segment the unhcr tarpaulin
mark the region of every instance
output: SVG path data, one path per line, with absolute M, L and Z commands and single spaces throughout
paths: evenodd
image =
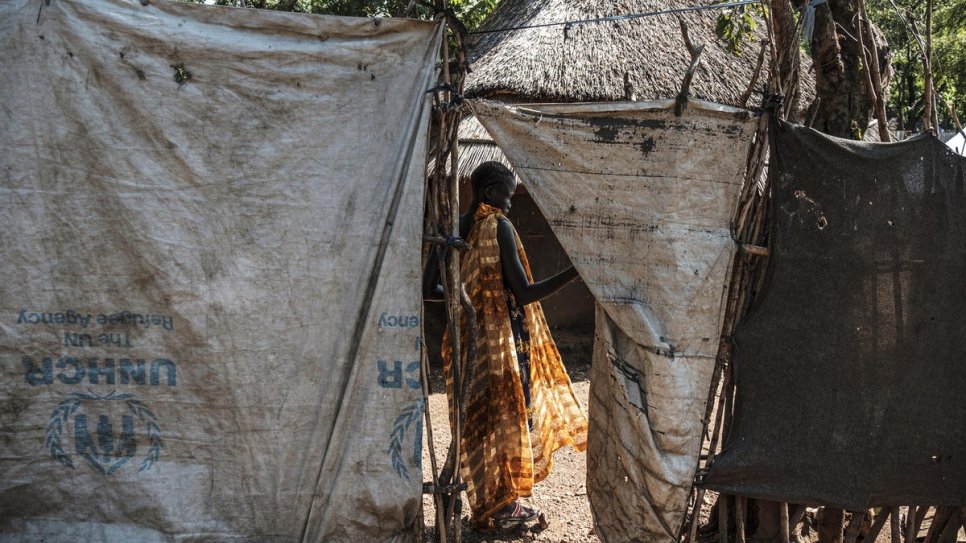
M 7 541 L 399 541 L 413 526 L 420 505 L 419 266 L 426 123 L 440 29 L 431 23 L 307 16 L 161 1 L 82 0 L 17 0 L 0 3 L 0 149 L 0 274 L 0 539 Z
M 803 127 L 773 122 L 774 139 L 771 156 L 773 202 L 770 258 L 766 282 L 752 311 L 736 330 L 736 411 L 733 429 L 707 478 L 708 487 L 726 492 L 787 502 L 822 504 L 859 511 L 875 505 L 966 505 L 966 402 L 962 401 L 966 377 L 966 281 L 966 162 L 932 136 L 891 144 L 869 144 L 832 138 Z
M 756 121 L 747 111 L 693 101 L 680 118 L 674 115 L 672 101 L 655 102 L 508 107 L 486 102 L 473 102 L 475 113 L 513 165 L 598 302 L 596 340 L 591 381 L 588 492 L 600 539 L 614 542 L 675 540 L 685 511 L 702 440 L 702 421 L 719 341 L 723 309 L 734 251 L 730 226 Z

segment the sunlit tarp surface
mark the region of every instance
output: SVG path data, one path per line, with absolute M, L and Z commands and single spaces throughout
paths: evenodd
M 486 102 L 472 103 L 477 116 L 508 157 L 598 302 L 596 340 L 591 380 L 588 491 L 600 539 L 610 542 L 675 540 L 684 515 L 701 444 L 702 421 L 717 349 L 734 248 L 730 226 L 756 121 L 747 111 L 693 101 L 680 118 L 674 115 L 672 101 L 508 107 Z
M 0 510 L 0 541 L 402 541 L 411 530 L 420 505 L 419 265 L 427 89 L 432 86 L 439 27 L 423 22 L 322 17 L 203 6 L 158 0 L 17 0 L 0 3 L 0 227 Z

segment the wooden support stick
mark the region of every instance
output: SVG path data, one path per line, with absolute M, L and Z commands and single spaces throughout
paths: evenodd
M 918 539 L 918 534 L 921 529 L 924 520 L 928 513 L 931 508 L 930 506 L 922 506 L 918 508 L 915 518 L 915 538 Z
M 865 79 L 866 92 L 875 106 L 877 99 L 875 92 L 871 75 L 869 53 L 865 46 L 862 14 L 861 9 L 854 15 L 855 23 L 862 63 L 864 79 Z
M 864 0 L 858 0 L 858 6 L 859 10 L 858 17 L 859 24 L 857 29 L 859 34 L 860 47 L 862 48 L 863 56 L 869 77 L 875 113 L 881 142 L 886 143 L 891 141 L 886 114 L 881 79 L 881 75 L 874 33 L 866 12 Z M 863 23 L 870 39 L 868 51 L 864 45 L 863 28 Z
M 808 109 L 807 113 L 807 117 L 805 125 L 812 128 L 816 119 L 818 111 L 821 106 L 821 97 L 816 97 L 814 101 Z
M 681 116 L 687 104 L 689 93 L 689 88 L 695 72 L 700 62 L 700 58 L 704 48 L 704 44 L 700 44 L 696 46 L 691 42 L 687 26 L 683 19 L 679 19 L 679 21 L 684 40 L 691 57 L 691 62 L 682 81 L 681 88 L 676 100 L 675 111 L 675 116 Z
M 891 543 L 901 543 L 900 509 L 899 507 L 892 507 L 889 514 L 890 522 L 890 531 Z
M 736 534 L 736 543 L 745 543 L 745 532 L 746 514 L 747 498 L 743 496 L 736 496 L 735 499 Z
M 905 543 L 916 543 L 916 529 L 915 524 L 916 510 L 916 506 L 908 506 L 905 539 Z
M 788 507 L 788 502 L 782 502 L 779 504 L 780 522 L 780 543 L 790 543 L 790 529 Z
M 851 517 L 850 521 L 845 531 L 844 542 L 847 543 L 856 543 L 857 539 L 865 514 L 864 512 L 857 512 L 853 511 Z
M 444 503 L 442 494 L 436 491 L 439 485 L 438 472 L 438 467 L 434 444 L 433 429 L 429 406 L 429 364 L 425 346 L 425 336 L 423 331 L 421 338 L 421 384 L 423 396 L 427 440 L 429 451 L 432 479 L 432 483 L 434 487 L 433 497 L 436 513 L 436 520 L 437 532 L 443 542 L 446 538 L 446 522 L 444 510 Z
M 446 469 L 450 467 L 449 480 L 443 480 L 444 484 L 457 484 L 461 483 L 460 466 L 462 438 L 462 418 L 459 414 L 464 410 L 462 391 L 458 384 L 462 382 L 464 358 L 461 352 L 462 347 L 460 322 L 462 306 L 460 302 L 462 289 L 459 261 L 459 254 L 455 251 L 451 251 L 447 267 L 441 266 L 441 270 L 447 270 L 442 275 L 449 280 L 444 283 L 445 299 L 451 339 L 451 348 L 452 356 L 451 365 L 454 382 L 453 404 L 456 412 L 453 417 L 452 438 Z M 450 237 L 459 237 L 458 152 L 457 138 L 459 119 L 459 112 L 446 111 L 441 114 L 442 129 L 440 137 L 449 138 L 449 150 L 450 174 L 446 184 L 445 218 L 449 221 L 445 228 Z M 456 543 L 461 542 L 461 497 L 458 492 L 447 496 L 445 512 L 446 523 L 453 522 L 452 532 Z M 454 80 L 450 70 L 449 42 L 444 39 L 442 45 L 442 73 L 443 82 L 453 87 Z M 448 4 L 447 0 L 437 0 L 437 11 L 444 12 Z M 444 164 L 447 157 L 441 154 L 439 157 Z M 447 102 L 452 103 L 452 95 Z
M 939 538 L 951 517 L 954 509 L 953 507 L 937 507 L 924 540 L 924 543 L 937 543 Z
M 963 132 L 964 128 L 960 121 L 958 117 L 955 109 L 952 105 L 947 103 L 947 109 L 952 121 L 958 132 Z
M 730 385 L 730 375 L 726 367 L 721 370 L 724 375 L 724 381 L 722 387 L 722 396 L 718 399 L 715 417 L 716 421 L 709 446 L 708 458 L 705 465 L 709 465 L 713 462 L 722 434 L 721 430 L 724 422 L 724 396 Z M 702 498 L 695 502 L 692 517 L 692 524 L 690 532 L 690 541 L 693 542 L 697 527 L 697 518 L 703 496 L 703 488 L 699 495 Z M 719 494 L 718 501 L 719 513 L 720 515 L 721 501 L 724 495 Z M 711 397 L 714 397 L 715 392 L 712 387 Z
M 687 542 L 690 543 L 695 543 L 698 524 L 698 516 L 702 502 L 703 504 L 704 497 L 706 492 L 704 488 L 700 488 L 697 493 L 695 502 L 691 512 L 690 525 Z
M 758 256 L 769 256 L 769 250 L 767 247 L 763 247 L 749 244 L 740 244 L 741 251 L 746 254 Z
M 769 40 L 762 40 L 759 54 L 755 70 L 747 88 L 740 98 L 739 103 L 740 107 L 746 107 L 748 101 L 758 82 L 765 57 L 769 44 Z
M 962 525 L 962 508 L 956 507 L 951 507 L 952 512 L 944 530 L 940 534 L 938 539 L 939 543 L 956 543 L 958 540 L 958 535 Z
M 719 530 L 719 543 L 728 543 L 728 533 L 729 529 L 728 522 L 728 500 L 729 496 L 723 493 L 718 495 L 718 508 Z
M 691 41 L 687 25 L 683 18 L 678 17 L 678 19 L 682 34 L 685 44 L 686 48 L 693 60 L 696 55 L 699 54 L 698 50 Z
M 917 508 L 916 506 L 909 506 L 909 511 L 907 515 L 906 538 L 906 543 L 916 543 L 919 530 L 924 519 L 930 507 L 928 506 L 921 506 Z
M 714 415 L 716 420 L 714 428 L 709 445 L 709 452 L 704 466 L 710 465 L 714 458 L 717 448 L 723 416 L 723 401 L 719 398 L 717 404 L 718 408 Z M 688 543 L 694 543 L 698 525 L 698 518 L 700 507 L 703 502 L 705 491 L 702 487 L 698 492 L 695 503 L 692 508 L 692 512 L 690 520 L 691 524 L 689 531 Z M 713 400 L 715 396 L 715 388 L 713 385 L 709 397 L 709 404 L 714 404 Z M 728 378 L 726 373 L 725 380 L 725 387 L 727 386 Z M 719 502 L 721 496 L 719 494 Z
M 924 70 L 924 79 L 925 83 L 924 87 L 925 112 L 924 117 L 924 131 L 933 131 L 938 130 L 938 126 L 933 125 L 934 105 L 934 96 L 931 62 L 932 58 L 932 39 L 931 35 L 932 27 L 932 8 L 933 4 L 932 0 L 926 0 L 926 40 Z
M 867 534 L 863 536 L 863 541 L 874 542 L 884 526 L 887 520 L 891 519 L 890 509 L 882 508 L 875 518 Z

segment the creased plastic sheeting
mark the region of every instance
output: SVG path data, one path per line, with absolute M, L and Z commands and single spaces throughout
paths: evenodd
M 889 144 L 873 144 L 836 139 L 800 126 L 772 122 L 772 225 L 767 280 L 751 312 L 735 331 L 736 402 L 734 423 L 721 455 L 713 462 L 706 480 L 710 488 L 753 497 L 863 511 L 872 506 L 966 505 L 966 404 L 963 400 L 966 361 L 966 281 L 966 161 L 931 136 Z
M 483 102 L 472 103 L 477 116 L 512 163 L 598 302 L 596 341 L 592 371 L 588 463 L 588 492 L 600 539 L 611 542 L 676 540 L 698 459 L 705 406 L 719 340 L 723 308 L 734 250 L 730 226 L 756 121 L 746 111 L 693 101 L 680 118 L 673 115 L 673 101 L 605 104 L 537 105 L 518 108 Z
M 412 530 L 420 506 L 419 265 L 427 102 L 440 34 L 434 23 L 323 17 L 193 5 L 178 2 L 22 0 L 0 3 L 0 96 L 0 228 L 0 477 L 0 540 L 12 541 L 402 541 Z

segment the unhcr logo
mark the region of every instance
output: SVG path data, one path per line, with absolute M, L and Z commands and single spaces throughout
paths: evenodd
M 150 469 L 159 458 L 163 446 L 160 429 L 156 416 L 144 403 L 136 399 L 134 394 L 111 392 L 104 397 L 92 392 L 74 392 L 56 407 L 50 417 L 46 433 L 45 446 L 48 453 L 66 467 L 76 468 L 67 453 L 72 443 L 75 453 L 83 458 L 96 470 L 105 475 L 111 475 L 139 456 L 139 449 L 143 450 L 138 467 L 138 473 Z M 147 437 L 139 448 L 138 435 Z

